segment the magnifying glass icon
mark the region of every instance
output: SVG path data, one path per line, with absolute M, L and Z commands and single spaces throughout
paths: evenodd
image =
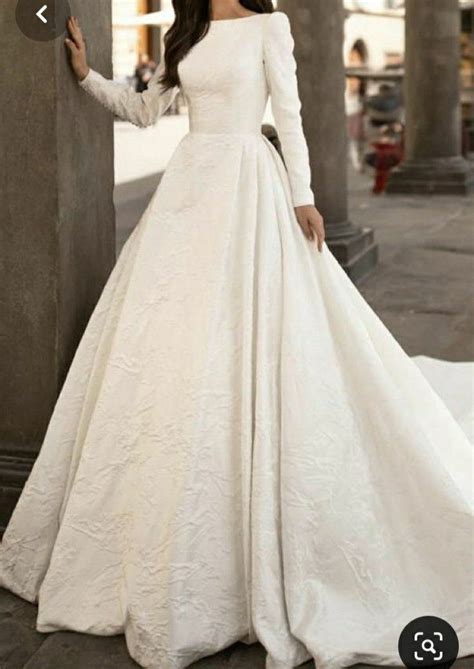
M 429 639 L 425 639 L 421 644 L 422 648 L 425 652 L 430 652 L 434 655 L 436 654 L 436 650 L 434 646 L 434 642 L 433 641 Z

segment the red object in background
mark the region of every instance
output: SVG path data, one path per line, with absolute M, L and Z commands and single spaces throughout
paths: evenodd
M 375 169 L 375 177 L 373 189 L 373 193 L 379 194 L 385 191 L 390 171 L 390 170 L 401 162 L 403 157 L 403 148 L 402 143 L 381 140 L 371 143 L 375 150 L 375 160 L 373 165 Z

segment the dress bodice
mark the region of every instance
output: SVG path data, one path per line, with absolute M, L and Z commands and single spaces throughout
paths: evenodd
M 261 134 L 261 126 L 267 102 L 270 94 L 276 127 L 282 147 L 295 207 L 314 203 L 311 181 L 308 150 L 303 131 L 296 73 L 296 63 L 293 53 L 294 44 L 288 18 L 282 11 L 269 14 L 258 14 L 238 19 L 212 21 L 205 37 L 195 45 L 179 65 L 180 88 L 189 106 L 190 133 Z M 159 67 L 147 90 L 140 94 L 123 85 L 107 80 L 92 69 L 80 85 L 117 115 L 140 126 L 150 126 L 168 108 L 179 88 L 164 90 L 159 80 L 163 70 Z
M 263 32 L 262 27 L 267 15 L 257 15 L 241 19 L 212 21 L 208 33 L 204 39 L 198 43 L 180 64 L 179 71 L 182 92 L 188 104 L 190 128 L 191 132 L 216 133 L 260 133 L 269 92 L 264 67 L 263 42 Z

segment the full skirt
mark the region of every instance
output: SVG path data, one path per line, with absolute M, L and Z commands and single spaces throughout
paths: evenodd
M 101 635 L 125 634 L 130 655 L 142 666 L 152 669 L 180 669 L 239 640 L 262 643 L 268 652 L 267 669 L 289 669 L 313 656 L 319 669 L 334 669 L 358 662 L 398 665 L 397 638 L 407 622 L 421 615 L 437 615 L 451 622 L 461 641 L 460 655 L 474 654 L 474 640 L 470 637 L 472 540 L 471 447 L 466 435 L 413 360 L 406 355 L 339 266 L 326 245 L 321 254 L 303 236 L 294 215 L 287 176 L 279 156 L 265 139 L 252 136 L 189 134 L 182 140 L 147 210 L 126 243 L 87 326 L 60 395 L 39 454 L 6 531 L 0 551 L 0 584 L 38 605 L 37 631 L 67 629 Z

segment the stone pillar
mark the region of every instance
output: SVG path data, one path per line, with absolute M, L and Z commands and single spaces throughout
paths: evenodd
M 16 0 L 3 0 L 0 4 L 0 24 L 2 28 L 2 73 L 0 77 L 0 314 L 0 527 L 4 525 L 40 447 L 53 408 L 81 335 L 115 261 L 115 226 L 113 202 L 113 118 L 78 87 L 69 66 L 63 38 L 45 42 L 29 40 L 18 28 L 15 18 Z M 72 0 L 72 12 L 80 17 L 88 41 L 91 63 L 106 76 L 111 76 L 111 0 Z
M 162 27 L 149 28 L 151 35 L 151 44 L 150 55 L 153 60 L 158 64 L 161 60 L 161 51 L 162 31 Z M 156 12 L 162 10 L 162 4 L 161 0 L 148 0 L 148 12 Z
M 387 193 L 414 193 L 465 194 L 474 188 L 474 173 L 461 154 L 460 65 L 460 12 L 458 0 L 406 0 L 405 102 L 406 106 L 406 160 L 393 172 L 389 181 Z
M 300 95 L 302 101 L 304 130 L 308 142 L 316 203 L 325 219 L 328 246 L 352 279 L 357 280 L 369 272 L 377 263 L 377 250 L 372 230 L 367 228 L 359 229 L 350 222 L 348 215 L 347 154 L 347 139 L 344 94 L 345 88 L 345 72 L 343 58 L 344 10 L 342 0 L 331 0 L 329 10 L 327 0 L 279 0 L 278 7 L 289 15 L 295 40 L 295 55 L 297 60 Z

